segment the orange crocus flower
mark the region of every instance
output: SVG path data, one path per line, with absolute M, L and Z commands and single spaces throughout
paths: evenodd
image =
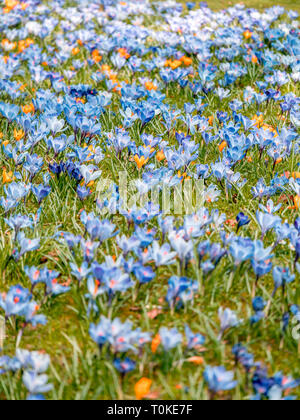
M 161 342 L 161 338 L 159 334 L 157 334 L 153 339 L 151 345 L 151 349 L 152 353 L 154 353 L 155 354 Z
M 170 67 L 174 70 L 181 66 L 182 62 L 179 60 L 175 60 L 170 63 Z
M 204 363 L 204 359 L 202 357 L 198 356 L 192 356 L 194 357 L 189 357 L 191 358 L 187 359 L 188 362 L 198 365 L 202 365 Z
M 92 54 L 93 60 L 96 62 L 94 63 L 99 63 L 102 59 L 102 57 L 97 49 L 96 49 L 94 50 L 93 50 Z
M 290 175 L 295 179 L 300 178 L 300 172 L 294 172 Z
M 14 137 L 16 141 L 20 141 L 24 136 L 24 134 L 25 134 L 23 130 L 18 130 L 14 129 Z
M 79 47 L 76 47 L 72 49 L 72 55 L 75 56 L 79 54 L 80 52 L 80 51 Z
M 258 59 L 257 56 L 253 55 L 251 59 L 251 60 L 253 64 L 257 64 L 258 63 Z
M 247 40 L 251 38 L 253 34 L 250 30 L 246 30 L 243 35 L 244 35 L 244 36 Z
M 3 184 L 11 183 L 13 180 L 13 174 L 10 170 L 8 173 L 5 167 L 3 170 L 2 176 L 2 180 Z
M 134 388 L 136 397 L 137 400 L 141 400 L 146 397 L 149 393 L 151 388 L 152 382 L 153 381 L 148 378 L 143 377 L 136 383 Z
M 193 61 L 191 58 L 184 56 L 179 60 L 186 66 L 188 66 L 192 65 Z
M 33 103 L 29 104 L 28 104 L 24 106 L 22 106 L 22 111 L 26 114 L 33 113 L 35 112 L 35 108 L 33 104 Z
M 262 127 L 264 122 L 264 118 L 263 115 L 259 115 L 259 116 L 256 115 L 251 119 L 256 121 L 255 124 L 256 127 L 260 128 Z
M 156 158 L 158 162 L 160 162 L 164 160 L 165 159 L 165 155 L 163 151 L 159 151 L 158 153 L 157 151 Z
M 149 158 L 145 158 L 144 156 L 139 157 L 138 155 L 135 155 L 134 158 L 135 161 L 139 170 L 149 161 Z
M 122 57 L 126 58 L 126 59 L 130 58 L 130 54 L 128 52 L 126 48 L 120 48 L 119 47 L 118 52 L 121 56 Z
M 154 82 L 148 81 L 145 83 L 145 86 L 146 90 L 150 91 L 153 90 L 157 90 L 157 87 L 152 83 Z
M 219 150 L 222 154 L 223 150 L 227 147 L 227 142 L 225 141 L 223 141 L 219 146 Z

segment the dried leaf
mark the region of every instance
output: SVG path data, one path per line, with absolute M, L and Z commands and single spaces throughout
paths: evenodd
M 158 308 L 155 308 L 153 309 L 147 313 L 147 314 L 150 319 L 154 319 L 158 316 L 163 313 L 162 309 Z

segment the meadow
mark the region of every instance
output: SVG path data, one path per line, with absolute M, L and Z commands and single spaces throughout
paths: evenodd
M 287 400 L 300 398 L 300 291 L 298 287 L 300 270 L 300 36 L 299 24 L 300 2 L 282 0 L 192 2 L 135 0 L 82 0 L 28 1 L 6 0 L 0 4 L 0 249 L 0 400 Z

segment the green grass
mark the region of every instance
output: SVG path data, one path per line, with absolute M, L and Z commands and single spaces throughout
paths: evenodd
M 289 10 L 294 10 L 300 12 L 300 5 L 299 1 L 289 0 L 282 0 L 278 1 L 268 0 L 258 0 L 260 1 L 254 0 L 255 1 L 250 0 L 238 1 L 216 0 L 208 0 L 207 3 L 209 7 L 213 10 L 220 10 L 225 9 L 236 4 L 243 4 L 247 7 L 260 10 L 275 6 L 280 6 L 284 7 Z

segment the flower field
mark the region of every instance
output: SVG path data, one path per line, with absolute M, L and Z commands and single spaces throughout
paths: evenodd
M 135 0 L 5 0 L 0 3 L 0 248 L 0 400 L 288 400 L 300 398 L 300 88 L 300 4 L 294 1 L 246 1 L 244 5 L 226 1 L 194 2 Z

